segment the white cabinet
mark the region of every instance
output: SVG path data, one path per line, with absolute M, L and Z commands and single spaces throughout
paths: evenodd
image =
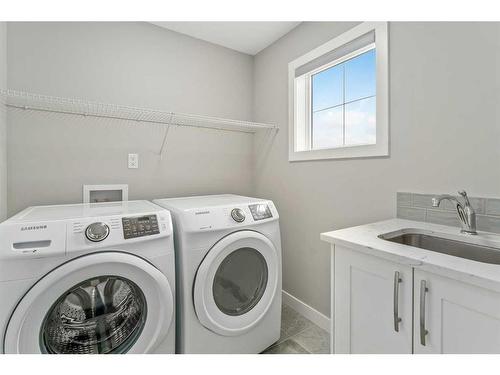
M 500 294 L 486 289 L 419 270 L 415 270 L 414 277 L 414 303 L 415 309 L 414 320 L 414 353 L 500 353 Z
M 457 280 L 396 263 L 382 258 L 335 245 L 333 249 L 333 257 L 334 273 L 332 279 L 334 286 L 334 345 L 335 353 L 459 353 L 500 353 L 500 293 Z
M 334 336 L 335 353 L 405 353 L 410 354 L 412 350 L 412 268 L 358 252 L 335 246 L 334 257 L 334 291 L 335 295 L 334 308 L 335 313 Z

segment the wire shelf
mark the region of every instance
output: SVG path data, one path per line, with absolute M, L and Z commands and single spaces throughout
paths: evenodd
M 254 133 L 260 130 L 273 130 L 277 132 L 279 128 L 273 124 L 262 123 L 191 114 L 180 113 L 120 105 L 103 103 L 43 95 L 11 90 L 0 90 L 0 99 L 7 107 L 11 107 L 29 110 L 75 115 L 134 121 L 157 124 L 203 128 L 250 133 Z

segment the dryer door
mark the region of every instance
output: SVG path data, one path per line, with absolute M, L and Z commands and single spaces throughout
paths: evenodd
M 4 345 L 5 353 L 54 353 L 58 354 L 113 353 L 146 353 L 151 351 L 164 339 L 173 320 L 173 307 L 174 301 L 171 287 L 165 275 L 145 260 L 136 256 L 119 252 L 105 252 L 84 256 L 71 260 L 55 269 L 38 281 L 27 293 L 15 308 L 7 327 Z
M 236 336 L 249 331 L 263 318 L 270 307 L 277 292 L 280 267 L 280 258 L 277 250 L 269 239 L 263 235 L 256 232 L 246 230 L 233 233 L 220 240 L 208 253 L 199 267 L 194 286 L 194 303 L 197 316 L 201 323 L 210 330 L 225 336 Z

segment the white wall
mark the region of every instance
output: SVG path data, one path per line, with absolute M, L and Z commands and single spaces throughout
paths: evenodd
M 5 106 L 0 101 L 0 221 L 5 220 L 7 213 L 7 115 Z M 7 24 L 4 22 L 0 22 L 0 89 L 6 89 L 7 85 Z
M 240 119 L 252 119 L 252 57 L 145 23 L 8 23 L 8 83 L 10 89 L 111 103 Z M 164 159 L 160 160 L 158 156 L 164 129 L 158 126 L 60 115 L 9 109 L 9 178 L 8 191 L 9 213 L 13 214 L 29 205 L 63 203 L 81 201 L 82 184 L 129 183 L 129 199 L 226 192 L 251 194 L 253 187 L 251 179 L 253 137 L 249 135 L 209 130 L 175 128 L 170 131 Z M 139 153 L 140 169 L 127 169 L 127 153 Z
M 329 247 L 319 240 L 319 232 L 395 217 L 396 191 L 451 192 L 463 187 L 475 196 L 500 196 L 500 79 L 500 23 L 390 23 L 390 107 L 391 145 L 390 158 L 301 162 L 288 163 L 287 63 L 352 27 L 354 23 L 303 23 L 277 42 L 256 56 L 254 70 L 254 120 L 277 122 L 282 129 L 268 155 L 256 159 L 256 195 L 272 198 L 280 209 L 284 257 L 283 289 L 325 314 L 329 313 L 330 287 Z

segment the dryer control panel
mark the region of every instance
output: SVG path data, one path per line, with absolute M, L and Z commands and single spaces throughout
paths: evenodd
M 256 224 L 262 224 L 273 221 L 279 220 L 279 215 L 272 201 L 259 200 L 218 206 L 206 206 L 198 208 L 191 208 L 182 210 L 182 224 L 184 232 L 211 231 L 232 228 L 236 228 L 250 226 Z
M 140 216 L 136 217 L 123 217 L 122 222 L 124 238 L 127 239 L 141 237 L 150 235 L 159 234 L 159 229 L 157 215 L 153 214 L 153 215 Z

